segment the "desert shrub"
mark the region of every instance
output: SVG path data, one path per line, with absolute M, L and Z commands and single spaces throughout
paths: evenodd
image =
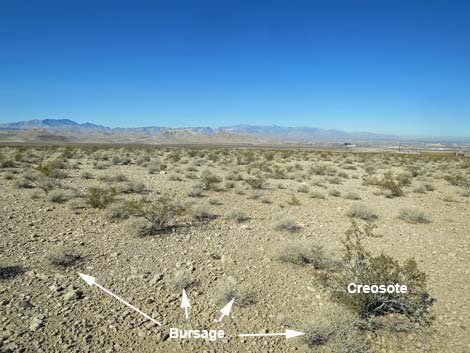
M 324 199 L 327 197 L 324 194 L 318 191 L 315 190 L 311 192 L 310 195 L 311 198 L 320 199 Z
M 372 209 L 366 205 L 364 204 L 355 204 L 351 205 L 347 212 L 347 216 L 354 218 L 359 218 L 366 221 L 373 221 L 377 219 L 378 217 L 377 213 Z
M 221 199 L 217 198 L 210 198 L 209 201 L 210 204 L 213 205 L 223 205 L 223 201 Z
M 88 187 L 84 195 L 84 200 L 90 207 L 95 208 L 104 208 L 108 205 L 113 202 L 116 194 L 116 189 L 112 188 Z
M 238 222 L 242 222 L 247 220 L 249 219 L 248 215 L 241 210 L 237 208 L 233 208 L 229 210 L 224 214 L 224 218 L 229 220 L 233 220 Z
M 16 188 L 24 188 L 28 189 L 36 187 L 35 186 L 34 182 L 22 176 L 14 181 L 13 186 Z
M 127 220 L 124 226 L 125 231 L 129 233 L 133 236 L 138 238 L 147 236 L 152 235 L 154 234 L 154 230 L 151 221 L 150 223 L 147 219 L 141 218 L 132 218 L 128 220 Z
M 349 192 L 344 195 L 345 200 L 346 199 L 353 200 L 361 200 L 361 198 L 358 193 L 354 192 Z
M 340 184 L 342 183 L 342 179 L 338 176 L 331 176 L 326 178 L 327 182 L 331 184 Z
M 272 200 L 268 197 L 263 195 L 263 196 L 259 198 L 260 202 L 266 204 L 271 204 L 272 202 Z
M 398 182 L 400 186 L 407 186 L 411 185 L 411 176 L 407 173 L 402 173 L 397 175 L 396 179 Z
M 73 197 L 73 196 L 69 191 L 65 190 L 52 190 L 52 191 L 48 193 L 48 199 L 50 202 L 57 203 L 63 203 L 69 200 L 69 199 Z
M 341 196 L 341 192 L 340 191 L 335 189 L 332 189 L 328 191 L 328 195 L 335 197 L 337 197 Z
M 180 181 L 184 180 L 177 174 L 173 173 L 168 176 L 168 180 L 173 181 Z
M 301 203 L 299 199 L 294 195 L 291 195 L 286 202 L 290 205 L 293 206 L 297 206 L 301 205 Z
M 286 230 L 290 232 L 294 232 L 300 230 L 301 228 L 302 227 L 298 224 L 296 220 L 289 216 L 285 216 L 281 217 L 271 225 L 274 230 Z
M 48 177 L 40 177 L 35 181 L 34 185 L 38 188 L 45 192 L 46 194 L 60 186 L 59 182 L 56 179 Z
M 309 189 L 307 185 L 303 184 L 301 185 L 297 188 L 297 192 L 304 193 L 308 193 L 309 191 Z
M 294 242 L 290 242 L 283 245 L 279 248 L 277 252 L 276 259 L 282 262 L 291 263 L 297 265 L 310 265 L 317 269 L 322 269 L 329 266 L 333 263 L 325 254 L 322 247 L 311 243 L 307 241 L 298 241 Z
M 6 160 L 0 161 L 0 168 L 15 168 L 16 166 L 16 165 L 15 161 L 8 159 Z
M 456 202 L 456 200 L 454 196 L 452 195 L 444 195 L 442 199 L 443 201 L 448 202 Z
M 261 176 L 258 176 L 254 177 L 245 179 L 245 182 L 249 185 L 254 189 L 261 189 L 265 186 L 266 182 L 266 178 L 265 178 Z
M 426 191 L 434 191 L 435 189 L 433 184 L 428 182 L 429 183 L 424 183 L 423 186 L 424 187 Z
M 114 202 L 108 205 L 107 209 L 106 210 L 106 217 L 111 220 L 118 220 L 128 219 L 132 214 L 132 202 L 124 201 L 117 201 L 119 202 Z
M 255 200 L 259 199 L 264 196 L 264 194 L 263 192 L 259 190 L 255 190 L 250 193 L 249 194 L 247 197 L 248 199 L 252 199 Z
M 404 194 L 401 183 L 400 182 L 394 179 L 392 173 L 386 173 L 383 178 L 377 181 L 377 185 L 381 187 L 382 189 L 390 191 L 392 196 L 395 197 L 399 197 L 404 196 Z
M 324 282 L 332 291 L 332 298 L 342 304 L 356 312 L 363 318 L 395 313 L 403 315 L 412 321 L 423 323 L 429 323 L 432 318 L 430 307 L 433 302 L 427 291 L 427 275 L 419 270 L 415 259 L 408 259 L 402 264 L 391 257 L 383 254 L 376 256 L 372 256 L 363 243 L 366 238 L 379 236 L 373 234 L 374 226 L 367 224 L 361 229 L 353 220 L 351 227 L 347 230 L 344 242 L 343 265 L 341 271 L 325 276 Z M 409 292 L 405 295 L 398 293 L 359 293 L 352 294 L 347 291 L 348 284 L 352 282 L 369 285 L 376 284 L 387 285 L 406 284 Z
M 227 180 L 229 181 L 225 181 L 224 186 L 227 189 L 232 189 L 236 186 L 235 182 L 231 181 Z
M 151 227 L 150 232 L 156 234 L 176 225 L 178 218 L 185 214 L 187 210 L 185 205 L 180 204 L 178 200 L 174 196 L 167 194 L 163 194 L 151 200 L 142 199 L 132 203 L 130 206 L 132 209 L 133 214 L 146 220 L 150 223 Z
M 150 174 L 154 174 L 161 171 L 162 169 L 162 167 L 160 163 L 155 162 L 151 162 L 147 165 L 147 169 L 149 173 Z
M 66 166 L 64 162 L 60 160 L 52 160 L 54 161 L 50 161 L 43 163 L 37 167 L 37 170 L 47 177 L 58 178 L 65 178 L 66 174 L 63 170 Z
M 203 189 L 201 187 L 195 186 L 186 194 L 190 197 L 202 197 L 203 195 Z
M 187 179 L 191 179 L 193 180 L 198 178 L 198 175 L 194 172 L 187 172 L 186 174 L 185 172 L 185 176 Z
M 207 220 L 215 218 L 215 215 L 206 208 L 208 207 L 202 206 L 197 206 L 192 212 L 192 216 L 193 218 L 201 221 L 203 220 Z
M 3 173 L 3 179 L 8 180 L 12 180 L 14 178 L 14 174 L 10 172 L 7 172 Z
M 238 181 L 242 180 L 242 176 L 238 173 L 234 172 L 230 172 L 232 173 L 227 174 L 225 178 L 226 180 L 231 181 Z
M 46 259 L 51 265 L 63 267 L 69 267 L 75 265 L 81 258 L 81 256 L 69 250 L 62 248 L 56 248 L 46 254 Z
M 424 186 L 417 186 L 419 187 L 415 187 L 413 190 L 413 192 L 418 193 L 422 193 L 422 194 L 426 193 L 426 188 L 425 190 Z
M 427 216 L 423 211 L 415 209 L 405 208 L 407 209 L 401 209 L 398 217 L 403 220 L 409 223 L 417 224 L 420 223 L 428 223 L 430 222 L 428 217 Z
M 146 188 L 145 184 L 141 182 L 131 181 L 123 185 L 119 185 L 119 187 L 117 188 L 119 192 L 124 193 L 143 193 L 146 189 Z
M 330 305 L 326 307 L 323 307 L 315 319 L 305 325 L 303 329 L 305 333 L 303 340 L 311 347 L 327 345 L 336 353 L 364 353 L 369 352 L 368 344 L 361 332 L 362 323 L 359 318 L 349 311 Z
M 189 270 L 182 270 L 175 273 L 174 277 L 170 280 L 170 284 L 173 289 L 178 291 L 182 291 L 184 289 L 188 289 L 188 288 L 196 286 L 198 282 L 197 281 Z
M 105 174 L 107 175 L 102 175 L 98 177 L 98 180 L 108 182 L 124 182 L 128 180 L 127 176 L 123 175 L 125 174 L 119 174 L 113 175 Z
M 227 304 L 231 299 L 235 298 L 234 304 L 241 307 L 245 307 L 256 303 L 256 297 L 255 293 L 241 288 L 237 280 L 232 277 L 230 277 L 217 288 L 216 293 L 215 303 L 220 306 Z
M 209 170 L 205 170 L 200 174 L 200 178 L 203 189 L 208 190 L 214 189 L 217 184 L 221 181 L 221 178 L 214 174 L 210 171 Z
M 314 166 L 313 166 L 309 169 L 310 173 L 317 175 L 326 175 L 327 171 L 327 166 L 325 165 L 316 165 Z
M 448 175 L 445 178 L 451 185 L 458 186 L 462 187 L 466 189 L 470 189 L 470 175 L 462 173 L 456 173 L 458 174 Z

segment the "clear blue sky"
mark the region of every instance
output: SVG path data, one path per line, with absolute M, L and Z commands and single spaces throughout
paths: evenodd
M 37 118 L 67 118 L 80 122 L 87 121 L 110 126 L 219 126 L 243 123 L 268 125 L 309 126 L 355 131 L 361 130 L 409 135 L 446 136 L 470 136 L 470 2 L 446 0 L 399 1 L 376 0 L 270 1 L 177 1 L 37 1 L 16 0 L 2 2 L 0 6 L 0 123 Z

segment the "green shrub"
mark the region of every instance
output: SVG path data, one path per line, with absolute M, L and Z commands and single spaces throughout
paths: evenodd
M 86 191 L 84 197 L 86 204 L 93 208 L 104 208 L 115 200 L 116 190 L 113 188 L 89 187 Z
M 60 160 L 52 160 L 54 161 L 49 161 L 45 163 L 43 163 L 37 167 L 37 170 L 47 177 L 58 178 L 65 178 L 66 176 L 65 172 L 63 170 L 66 166 L 64 162 Z
M 156 234 L 164 231 L 171 227 L 175 226 L 180 216 L 184 215 L 187 211 L 186 207 L 178 202 L 173 195 L 163 194 L 151 200 L 142 199 L 135 202 L 131 205 L 133 213 L 137 216 L 143 218 L 149 222 L 150 226 L 150 233 Z
M 340 272 L 326 275 L 325 283 L 332 291 L 332 298 L 356 312 L 363 318 L 388 314 L 402 314 L 410 320 L 426 324 L 433 320 L 430 310 L 433 300 L 427 292 L 427 275 L 419 270 L 415 260 L 409 258 L 402 264 L 391 257 L 383 254 L 374 257 L 365 249 L 364 240 L 369 237 L 377 237 L 373 232 L 374 227 L 370 224 L 366 224 L 362 229 L 353 221 L 351 226 L 346 233 L 346 237 L 344 241 L 343 266 Z M 406 284 L 408 289 L 408 294 L 394 293 L 356 293 L 352 294 L 347 291 L 348 284 L 352 282 L 358 284 L 369 285 L 376 284 L 385 285 Z
M 209 170 L 205 170 L 201 173 L 200 178 L 203 189 L 207 190 L 214 189 L 217 184 L 221 181 L 221 178 L 217 176 L 210 171 Z
M 261 176 L 257 176 L 251 178 L 245 179 L 245 182 L 249 185 L 254 189 L 261 189 L 265 186 L 266 182 L 266 178 L 265 178 Z

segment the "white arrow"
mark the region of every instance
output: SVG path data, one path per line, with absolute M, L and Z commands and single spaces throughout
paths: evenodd
M 188 321 L 189 317 L 188 308 L 190 307 L 190 303 L 187 295 L 185 289 L 183 289 L 182 299 L 181 308 L 184 308 L 185 312 L 185 316 Z
M 255 334 L 239 334 L 239 337 L 255 337 L 274 336 L 286 336 L 286 339 L 293 338 L 298 336 L 305 335 L 305 334 L 306 333 L 302 332 L 291 330 L 286 329 L 285 333 L 275 333 Z
M 234 302 L 235 298 L 232 298 L 230 302 L 223 307 L 220 311 L 222 314 L 220 318 L 219 317 L 219 322 L 221 322 L 224 316 L 229 316 L 232 306 Z
M 96 282 L 96 278 L 95 278 L 91 276 L 80 273 L 78 273 L 81 278 L 89 285 L 92 286 L 94 285 L 113 297 L 120 301 L 122 303 L 143 316 L 154 323 L 159 326 L 162 326 L 159 322 L 154 319 L 140 310 L 124 300 L 102 286 Z

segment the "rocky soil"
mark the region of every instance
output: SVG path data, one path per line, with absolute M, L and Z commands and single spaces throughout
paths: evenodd
M 238 333 L 284 332 L 286 328 L 301 331 L 307 322 L 315 321 L 325 306 L 331 305 L 329 294 L 315 279 L 315 271 L 312 267 L 282 263 L 275 259 L 278 249 L 295 239 L 304 239 L 322 245 L 333 258 L 340 258 L 344 233 L 351 223 L 345 212 L 354 203 L 368 204 L 378 215 L 377 230 L 383 237 L 369 240 L 368 245 L 374 253 L 386 253 L 400 260 L 413 256 L 428 275 L 429 292 L 436 300 L 433 308 L 435 319 L 430 327 L 402 333 L 365 333 L 372 352 L 437 352 L 470 353 L 470 283 L 470 240 L 468 232 L 470 224 L 470 198 L 461 187 L 451 185 L 441 177 L 452 168 L 459 170 L 460 160 L 417 159 L 421 172 L 406 189 L 403 197 L 386 198 L 377 187 L 363 184 L 364 167 L 370 157 L 379 173 L 405 171 L 398 158 L 387 164 L 381 155 L 354 156 L 350 154 L 277 156 L 266 164 L 293 165 L 286 179 L 269 179 L 261 192 L 266 200 L 249 197 L 254 191 L 244 181 L 235 181 L 235 187 L 205 190 L 202 197 L 191 198 L 186 195 L 198 181 L 185 176 L 186 166 L 195 165 L 197 175 L 206 167 L 221 177 L 239 171 L 243 177 L 255 172 L 244 164 L 237 164 L 234 157 L 225 163 L 208 159 L 211 150 L 201 157 L 184 156 L 181 162 L 169 162 L 165 157 L 173 151 L 158 150 L 155 156 L 150 151 L 130 152 L 132 161 L 145 152 L 168 165 L 163 171 L 150 174 L 146 165 L 110 163 L 105 169 L 93 168 L 93 154 L 68 158 L 67 178 L 61 179 L 62 188 L 83 192 L 90 185 L 110 186 L 110 182 L 98 180 L 98 176 L 124 174 L 128 180 L 144 182 L 148 197 L 157 192 L 171 192 L 186 202 L 205 207 L 218 217 L 202 222 L 188 222 L 163 234 L 138 238 L 128 233 L 124 222 L 107 219 L 104 209 L 70 207 L 67 203 L 53 203 L 40 190 L 15 187 L 15 182 L 30 165 L 19 161 L 16 167 L 2 170 L 2 174 L 12 173 L 14 177 L 0 178 L 0 352 L 293 352 L 330 351 L 328 345 L 310 348 L 303 338 L 239 338 Z M 237 279 L 242 289 L 255 294 L 256 302 L 244 308 L 235 303 L 230 317 L 218 322 L 221 306 L 215 303 L 222 284 L 230 277 Z M 169 327 L 193 329 L 223 329 L 227 338 L 213 342 L 201 340 L 173 340 L 168 337 Z M 101 285 L 161 322 L 163 327 L 157 327 L 96 287 L 90 287 L 78 277 L 78 272 L 94 276 Z M 184 270 L 196 284 L 186 289 L 192 305 L 188 322 L 181 305 L 181 292 L 172 284 L 176 275 Z M 320 164 L 334 166 L 349 175 L 338 184 L 328 183 L 328 176 L 309 174 L 309 166 Z M 81 255 L 71 266 L 56 266 L 49 261 L 47 255 L 60 247 Z M 422 224 L 410 224 L 398 218 L 399 209 L 412 207 L 424 211 L 431 222 Z M 301 224 L 301 229 L 295 233 L 273 230 L 272 223 L 286 214 Z M 236 206 L 251 218 L 241 223 L 223 218 L 224 213 Z M 325 194 L 326 199 L 317 199 L 297 189 L 304 184 Z M 342 194 L 353 191 L 362 197 L 358 201 L 328 195 L 333 188 Z M 424 183 L 432 183 L 434 191 L 417 192 L 413 189 Z M 32 154 L 55 158 L 58 151 L 41 151 Z M 79 176 L 84 171 L 92 172 L 94 179 L 84 179 Z M 3 148 L 4 156 L 14 156 L 14 148 Z M 120 150 L 102 152 L 118 156 L 129 152 Z M 349 157 L 356 169 L 344 168 Z M 289 205 L 293 194 L 300 205 Z M 217 198 L 220 205 L 209 204 L 210 198 Z M 314 185 L 319 179 L 325 187 Z M 183 180 L 173 180 L 176 173 Z M 122 194 L 123 199 L 134 195 Z

